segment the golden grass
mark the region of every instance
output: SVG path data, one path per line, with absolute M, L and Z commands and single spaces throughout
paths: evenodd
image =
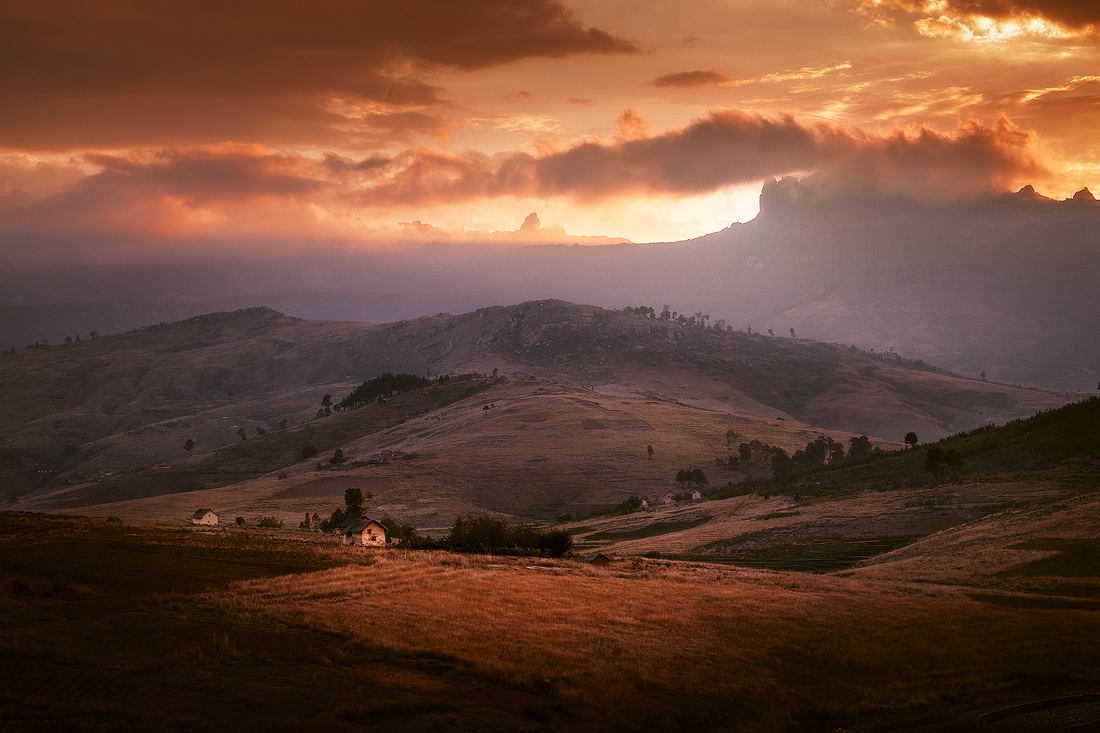
M 328 630 L 374 645 L 429 655 L 453 655 L 521 687 L 554 691 L 568 708 L 595 710 L 624 720 L 687 715 L 764 730 L 814 721 L 847 720 L 870 713 L 933 708 L 1030 685 L 1070 686 L 1097 683 L 1100 641 L 1085 632 L 1096 620 L 1086 611 L 1029 611 L 981 605 L 952 590 L 866 583 L 844 578 L 746 571 L 699 564 L 642 562 L 602 571 L 568 562 L 459 557 L 438 553 L 388 552 L 368 567 L 350 566 L 320 572 L 239 582 L 228 591 L 209 596 L 232 610 L 266 613 L 282 621 Z

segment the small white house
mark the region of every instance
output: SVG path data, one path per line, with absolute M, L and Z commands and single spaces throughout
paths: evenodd
M 379 521 L 362 518 L 343 532 L 343 544 L 372 547 L 385 547 L 387 543 L 386 529 Z
M 199 525 L 217 525 L 219 520 L 218 515 L 213 511 L 209 509 L 198 509 L 191 517 L 192 524 Z

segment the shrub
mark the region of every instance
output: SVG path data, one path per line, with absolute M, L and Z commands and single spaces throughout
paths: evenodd
M 302 460 L 304 461 L 310 459 L 318 454 L 318 449 L 313 445 L 308 443 L 303 446 L 302 451 Z
M 277 528 L 281 529 L 283 526 L 283 522 L 275 517 L 268 516 L 270 517 L 260 517 L 259 526 L 265 528 Z
M 240 516 L 236 517 L 236 524 L 239 526 L 244 526 L 245 522 L 245 520 L 243 516 Z

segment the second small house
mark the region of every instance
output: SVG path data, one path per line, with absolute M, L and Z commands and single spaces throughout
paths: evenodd
M 348 545 L 383 547 L 387 545 L 386 529 L 380 522 L 365 518 L 361 518 L 343 530 L 343 544 Z
M 209 509 L 198 509 L 191 517 L 192 524 L 201 525 L 217 525 L 219 520 L 218 514 Z

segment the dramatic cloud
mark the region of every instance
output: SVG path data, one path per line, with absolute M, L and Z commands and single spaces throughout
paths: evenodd
M 645 135 L 645 120 L 629 109 L 618 120 L 623 131 L 615 141 L 582 143 L 541 157 L 522 152 L 489 156 L 473 152 L 450 154 L 427 148 L 414 148 L 392 157 L 376 156 L 357 160 L 330 153 L 320 158 L 276 153 L 254 146 L 213 146 L 194 149 L 153 151 L 131 156 L 88 155 L 82 162 L 97 171 L 61 193 L 9 207 L 6 229 L 162 233 L 309 231 L 329 236 L 351 231 L 373 212 L 507 198 L 565 199 L 586 207 L 621 196 L 699 196 L 770 177 L 813 172 L 839 190 L 876 190 L 933 201 L 945 201 L 1047 180 L 1051 176 L 1036 153 L 1034 137 L 1002 118 L 990 127 L 971 120 L 949 134 L 920 127 L 882 135 L 822 122 L 803 123 L 788 115 L 768 116 L 731 111 L 715 112 L 681 129 Z
M 1002 40 L 1024 35 L 1059 37 L 1069 35 L 1096 37 L 1100 32 L 1100 5 L 1092 0 L 860 0 L 860 8 L 873 14 L 898 13 L 925 16 L 916 22 L 918 30 L 927 35 L 953 36 L 971 40 Z
M 0 11 L 0 135 L 7 145 L 32 144 L 63 149 L 83 124 L 73 110 L 98 118 L 112 116 L 124 124 L 127 111 L 159 122 L 156 110 L 164 106 L 181 116 L 171 133 L 189 125 L 203 130 L 203 113 L 229 116 L 225 102 L 244 105 L 250 117 L 264 110 L 274 115 L 293 98 L 300 105 L 322 105 L 330 98 L 350 98 L 410 106 L 438 104 L 440 89 L 422 80 L 423 73 L 438 68 L 477 70 L 526 58 L 636 52 L 631 42 L 598 28 L 586 27 L 558 0 L 474 0 L 457 4 L 443 0 L 413 0 L 402 2 L 324 0 L 306 5 L 288 1 L 227 3 L 173 0 L 153 6 L 136 0 L 91 3 L 80 0 L 61 0 L 47 4 L 6 3 Z M 296 117 L 322 114 L 302 111 Z

